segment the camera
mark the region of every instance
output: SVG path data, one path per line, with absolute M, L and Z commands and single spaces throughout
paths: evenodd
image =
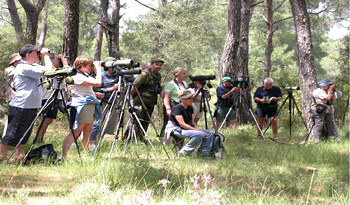
M 110 61 L 102 62 L 101 65 L 104 69 L 106 71 L 110 68 L 122 67 L 123 68 L 133 68 L 141 66 L 139 62 L 136 62 L 130 59 L 124 59 L 126 60 L 122 60 Z
M 65 69 L 50 71 L 46 71 L 42 74 L 44 74 L 44 76 L 48 77 L 63 76 L 63 77 L 72 76 L 77 74 L 77 69 L 73 68 L 65 68 Z
M 208 80 L 213 80 L 217 77 L 214 75 L 200 75 L 196 76 L 189 76 L 190 80 L 193 81 L 200 81 L 200 82 Z
M 287 87 L 283 86 L 283 88 L 287 91 L 296 90 L 300 90 L 300 87 L 299 86 Z
M 245 88 L 249 87 L 249 78 L 238 78 L 236 79 L 232 79 L 231 82 L 234 87 L 238 87 Z

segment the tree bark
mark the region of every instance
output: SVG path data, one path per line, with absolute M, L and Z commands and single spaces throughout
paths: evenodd
M 17 11 L 16 4 L 14 0 L 7 0 L 7 3 L 11 19 L 13 25 L 16 33 L 17 42 L 21 44 L 23 43 L 24 39 L 23 29 L 22 22 L 21 22 Z
M 236 65 L 237 65 L 234 77 L 239 78 L 249 79 L 248 62 L 249 57 L 248 53 L 249 49 L 249 25 L 251 17 L 251 12 L 250 5 L 252 4 L 251 0 L 241 0 L 241 15 L 240 36 L 240 40 L 237 55 Z M 245 124 L 249 122 L 253 122 L 249 111 L 252 107 L 251 97 L 250 92 L 250 86 L 241 89 L 241 94 L 246 100 L 246 102 L 242 101 L 237 103 L 236 106 L 236 118 L 237 122 Z M 238 97 L 240 96 L 235 96 Z
M 313 46 L 312 42 L 311 33 L 310 22 L 306 7 L 306 3 L 305 0 L 289 0 L 291 5 L 294 22 L 296 33 L 297 49 L 298 53 L 299 69 L 299 78 L 304 115 L 309 129 L 311 128 L 312 124 L 311 106 L 312 102 L 312 94 L 313 90 L 317 88 L 317 83 L 316 74 L 314 66 Z
M 38 0 L 36 7 L 31 1 L 27 0 L 19 0 L 20 3 L 24 9 L 26 14 L 27 19 L 26 32 L 26 41 L 30 42 L 28 43 L 35 44 L 36 42 L 36 38 L 38 26 L 39 15 L 40 13 L 44 7 L 46 2 L 46 0 Z
M 99 61 L 97 60 L 101 60 L 101 53 L 103 37 L 104 29 L 102 25 L 101 26 L 101 22 L 108 22 L 108 18 L 107 13 L 109 4 L 109 0 L 101 0 L 100 7 L 100 17 L 99 22 L 97 26 L 96 45 L 95 44 L 94 60 Z
M 263 79 L 265 79 L 269 77 L 270 76 L 271 64 L 271 57 L 273 50 L 272 40 L 273 36 L 273 30 L 272 32 L 273 26 L 273 10 L 272 8 L 273 4 L 273 0 L 267 0 L 267 20 L 266 25 L 267 23 L 266 39 L 265 50 L 264 69 L 264 74 Z
M 108 45 L 109 52 L 109 56 L 111 57 L 115 57 L 116 59 L 120 59 L 119 40 L 119 22 L 120 18 L 121 18 L 119 14 L 120 10 L 120 0 L 112 0 L 112 5 L 111 3 L 112 11 L 112 15 L 111 20 L 110 20 L 106 29 L 106 37 Z
M 45 45 L 45 41 L 47 32 L 47 23 L 48 13 L 46 9 L 43 19 L 42 17 L 42 23 L 41 21 L 42 26 L 41 33 L 38 41 L 38 45 L 42 47 L 46 46 Z
M 74 61 L 77 56 L 78 50 L 79 28 L 79 8 L 80 0 L 65 0 L 65 10 L 64 31 L 64 35 L 63 50 L 62 52 L 64 56 L 68 56 L 70 62 L 74 62 Z
M 239 44 L 240 36 L 240 32 L 241 10 L 241 0 L 229 0 L 228 5 L 228 27 L 224 49 L 221 62 L 221 77 L 228 76 L 233 78 L 236 70 L 236 66 L 235 62 L 237 57 L 237 53 Z

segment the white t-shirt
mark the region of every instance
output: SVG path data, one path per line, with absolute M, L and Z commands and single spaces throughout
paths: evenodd
M 71 90 L 73 97 L 78 97 L 88 95 L 96 98 L 96 96 L 93 90 L 93 86 L 80 85 L 83 83 L 88 79 L 93 77 L 89 76 L 85 76 L 84 74 L 78 72 L 76 75 L 72 76 L 72 77 L 74 81 L 74 85 L 71 85 Z

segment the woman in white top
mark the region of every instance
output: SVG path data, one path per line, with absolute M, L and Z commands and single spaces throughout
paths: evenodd
M 74 66 L 78 71 L 78 73 L 72 77 L 74 81 L 74 85 L 71 86 L 72 98 L 72 106 L 76 108 L 77 111 L 75 119 L 75 123 L 73 126 L 74 132 L 74 136 L 78 137 L 82 131 L 83 133 L 83 137 L 82 142 L 84 150 L 88 150 L 89 138 L 92 131 L 94 116 L 95 112 L 95 108 L 99 103 L 93 90 L 93 87 L 97 87 L 101 86 L 102 82 L 101 71 L 101 65 L 86 57 L 78 56 L 74 62 Z M 70 132 L 64 141 L 62 153 L 62 158 L 66 158 L 70 147 L 74 140 L 72 131 Z M 90 76 L 94 73 L 96 73 L 95 77 Z

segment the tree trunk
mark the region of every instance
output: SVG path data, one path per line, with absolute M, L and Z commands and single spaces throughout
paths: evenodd
M 273 26 L 273 11 L 272 7 L 273 3 L 273 0 L 267 0 L 267 15 L 268 13 L 267 22 L 266 40 L 265 49 L 264 70 L 263 80 L 269 77 L 270 76 L 271 64 L 271 57 L 273 50 L 272 37 L 273 39 L 273 30 L 272 32 Z
M 42 17 L 42 23 L 41 21 L 42 27 L 42 28 L 40 36 L 38 41 L 38 45 L 42 47 L 46 46 L 45 45 L 45 41 L 47 32 L 47 23 L 48 13 L 46 9 L 43 19 Z
M 17 42 L 21 44 L 23 43 L 24 39 L 23 28 L 22 23 L 20 20 L 17 10 L 16 5 L 14 0 L 7 0 L 7 3 L 11 19 L 13 25 L 16 33 Z
M 40 0 L 38 1 L 36 7 L 31 1 L 27 0 L 19 0 L 20 3 L 24 9 L 26 14 L 27 19 L 26 32 L 26 41 L 27 41 L 32 44 L 36 44 L 36 38 L 38 26 L 39 15 L 43 8 L 44 8 L 46 1 L 47 0 Z
M 107 0 L 101 0 L 100 7 L 100 17 L 99 22 L 97 26 L 96 45 L 95 44 L 94 60 L 101 60 L 101 53 L 103 37 L 104 29 L 102 25 L 101 26 L 101 22 L 108 22 L 108 18 L 107 14 L 109 3 L 109 1 Z
M 77 57 L 78 49 L 79 27 L 79 8 L 80 0 L 65 0 L 65 10 L 64 31 L 64 35 L 63 50 L 62 52 L 64 56 L 68 56 L 70 62 L 74 62 L 75 58 Z
M 111 3 L 112 11 L 112 18 L 109 23 L 107 28 L 105 28 L 106 30 L 106 37 L 108 44 L 109 52 L 109 56 L 114 57 L 118 59 L 120 59 L 119 42 L 119 22 L 120 18 L 121 18 L 119 14 L 120 8 L 120 0 L 112 0 L 112 5 Z
M 240 36 L 241 11 L 241 0 L 229 0 L 228 7 L 228 27 L 224 49 L 222 57 L 221 66 L 220 71 L 221 69 L 221 77 L 228 76 L 233 78 L 235 74 L 236 69 L 236 65 L 235 62 L 237 57 L 237 53 L 239 44 Z
M 236 63 L 237 65 L 235 74 L 234 78 L 240 78 L 249 79 L 248 63 L 249 55 L 248 57 L 249 46 L 248 41 L 249 43 L 249 25 L 251 17 L 251 12 L 250 5 L 253 3 L 249 0 L 241 0 L 241 15 L 240 36 L 240 40 L 237 55 L 237 59 Z M 252 107 L 251 97 L 250 92 L 250 86 L 241 90 L 242 97 L 246 98 L 246 102 L 242 101 L 237 103 L 236 106 L 236 118 L 237 122 L 245 124 L 249 122 L 253 122 L 252 118 L 249 111 Z M 240 96 L 235 96 L 238 97 Z
M 314 66 L 314 60 L 311 35 L 310 22 L 306 7 L 306 3 L 305 0 L 290 0 L 294 21 L 295 28 L 296 32 L 296 37 L 298 54 L 299 66 L 299 79 L 301 91 L 302 100 L 303 108 L 304 113 L 309 130 L 312 125 L 311 107 L 312 101 L 312 94 L 313 90 L 317 88 L 317 83 L 316 74 Z

